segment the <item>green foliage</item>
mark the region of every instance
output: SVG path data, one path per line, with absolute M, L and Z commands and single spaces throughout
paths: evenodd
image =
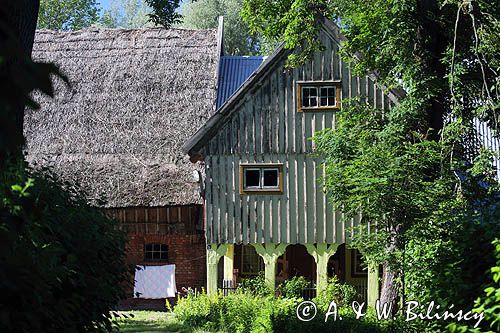
M 474 312 L 484 314 L 484 321 L 481 327 L 475 328 L 453 323 L 448 326 L 449 331 L 453 333 L 458 332 L 464 333 L 468 332 L 473 333 L 486 332 L 491 333 L 500 331 L 500 239 L 495 239 L 492 244 L 495 246 L 496 262 L 490 269 L 487 274 L 491 276 L 491 281 L 485 289 L 483 295 L 477 299 L 475 303 Z
M 175 10 L 179 7 L 181 0 L 145 0 L 148 5 L 152 8 L 152 13 L 148 14 L 149 17 L 152 23 L 156 25 L 160 25 L 168 29 L 171 25 L 182 22 L 181 21 L 182 16 Z
M 125 235 L 118 231 L 118 223 L 107 218 L 97 209 L 89 208 L 78 191 L 47 176 L 42 177 L 36 173 L 23 171 L 23 163 L 11 167 L 1 175 L 0 203 L 0 310 L 2 314 L 0 321 L 0 331 L 34 332 L 38 331 L 49 332 L 93 330 L 111 330 L 111 318 L 109 312 L 123 295 L 122 284 L 128 277 L 128 270 L 124 260 Z
M 484 290 L 484 295 L 476 300 L 475 312 L 480 313 L 484 313 L 486 322 L 488 321 L 492 331 L 500 331 L 500 240 L 496 239 L 493 243 L 495 247 L 496 263 L 490 270 L 491 278 L 492 282 Z
M 146 0 L 125 0 L 127 1 L 114 0 L 110 1 L 109 9 L 105 10 L 99 20 L 98 25 L 110 28 L 143 28 L 153 24 L 149 20 L 148 14 L 153 10 L 147 5 Z
M 255 295 L 264 296 L 272 294 L 273 292 L 269 287 L 265 280 L 264 272 L 259 272 L 258 276 L 247 278 L 242 278 L 238 288 L 245 292 Z
M 340 282 L 336 276 L 334 276 L 328 280 L 328 284 L 324 290 L 319 291 L 317 295 L 313 300 L 317 305 L 320 310 L 326 312 L 331 302 L 334 301 L 339 305 L 348 307 L 358 298 L 358 294 L 355 288 L 347 283 Z
M 183 21 L 181 26 L 186 28 L 203 29 L 213 29 L 218 27 L 218 16 L 224 16 L 224 55 L 247 55 L 270 54 L 274 49 L 277 44 L 260 37 L 256 34 L 250 33 L 248 26 L 244 21 L 240 13 L 243 6 L 244 0 L 198 0 L 187 3 L 182 9 Z
M 310 285 L 310 281 L 308 281 L 305 277 L 301 276 L 295 276 L 291 278 L 284 281 L 282 285 L 282 289 L 284 296 L 284 297 L 291 298 L 298 298 L 302 297 L 302 291 Z
M 40 29 L 63 30 L 77 30 L 88 27 L 95 23 L 98 19 L 98 10 L 96 0 L 41 0 L 37 28 Z
M 411 324 L 405 323 L 400 320 L 388 321 L 377 321 L 374 311 L 370 310 L 363 318 L 356 319 L 351 308 L 347 307 L 339 307 L 339 315 L 344 319 L 335 321 L 332 316 L 325 322 L 326 310 L 318 309 L 318 314 L 312 321 L 306 322 L 301 321 L 297 318 L 296 309 L 303 299 L 295 298 L 275 298 L 271 296 L 258 296 L 243 292 L 238 292 L 225 297 L 220 294 L 212 295 L 201 294 L 197 296 L 189 295 L 188 297 L 179 299 L 174 311 L 176 318 L 189 327 L 195 329 L 200 329 L 207 331 L 268 333 L 273 332 L 288 332 L 292 333 L 311 332 L 351 332 L 355 333 L 402 332 L 408 333 L 421 332 L 420 327 L 413 323 Z

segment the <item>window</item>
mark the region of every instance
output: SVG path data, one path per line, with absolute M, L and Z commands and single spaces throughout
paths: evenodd
M 240 166 L 240 193 L 250 193 L 271 194 L 282 193 L 282 164 L 246 164 Z
M 241 260 L 242 258 L 241 271 L 242 275 L 256 275 L 264 269 L 264 264 L 262 259 L 257 253 L 254 247 L 250 245 L 242 245 Z
M 340 97 L 341 87 L 340 82 L 299 82 L 297 85 L 298 98 L 297 103 L 299 112 L 307 111 L 328 110 L 336 110 L 340 109 Z
M 144 253 L 145 261 L 167 261 L 168 259 L 168 247 L 166 244 L 152 243 L 148 243 L 150 244 L 145 244 L 145 248 Z
M 366 276 L 367 275 L 367 271 L 364 265 L 364 263 L 362 255 L 358 250 L 352 248 L 351 253 L 351 276 L 354 277 Z

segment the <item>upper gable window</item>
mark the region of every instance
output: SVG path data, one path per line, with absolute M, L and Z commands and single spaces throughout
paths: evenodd
M 240 165 L 240 193 L 245 194 L 253 193 L 256 194 L 278 194 L 282 193 L 282 164 L 275 164 L 271 163 L 269 164 L 244 164 Z
M 340 95 L 341 89 L 340 82 L 299 82 L 297 85 L 297 103 L 299 112 L 307 111 L 330 110 L 336 110 L 340 109 Z

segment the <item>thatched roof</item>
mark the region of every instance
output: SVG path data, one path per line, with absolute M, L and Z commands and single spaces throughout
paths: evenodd
M 32 57 L 38 60 L 55 62 L 70 79 L 71 87 L 67 89 L 62 82 L 56 82 L 57 96 L 53 99 L 37 96 L 43 107 L 38 111 L 27 110 L 25 119 L 26 155 L 29 162 L 38 167 L 49 167 L 64 180 L 78 182 L 89 195 L 91 200 L 104 199 L 104 207 L 181 205 L 201 202 L 197 191 L 199 187 L 193 180 L 193 172 L 197 167 L 181 152 L 181 145 L 215 112 L 216 78 L 218 60 L 217 45 L 217 34 L 215 30 L 202 30 L 156 29 L 129 30 L 117 29 L 109 30 L 95 29 L 71 32 L 37 31 Z

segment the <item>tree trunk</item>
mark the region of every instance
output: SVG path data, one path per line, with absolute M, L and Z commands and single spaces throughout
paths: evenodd
M 428 91 L 432 97 L 431 104 L 426 111 L 427 115 L 427 124 L 429 128 L 429 140 L 439 140 L 440 135 L 439 131 L 443 128 L 443 117 L 446 111 L 447 89 L 448 83 L 445 77 L 447 72 L 446 66 L 441 60 L 448 44 L 447 38 L 447 34 L 438 22 L 441 15 L 440 8 L 437 0 L 417 0 L 416 5 L 417 28 L 416 32 L 415 53 L 417 59 L 421 64 L 423 68 L 423 73 L 429 74 L 434 76 L 430 81 L 425 83 Z M 422 79 L 429 79 L 427 76 Z
M 397 311 L 398 289 L 396 281 L 397 276 L 397 272 L 393 270 L 389 263 L 384 263 L 383 268 L 382 285 L 380 299 L 381 306 L 384 306 L 385 303 L 387 306 L 391 306 L 391 316 L 395 315 Z
M 16 72 L 16 68 L 22 61 L 22 57 L 31 57 L 32 49 L 36 27 L 39 7 L 39 0 L 18 0 L 14 1 L 7 1 L 0 7 L 0 48 L 2 56 L 5 56 L 4 63 L 0 65 L 0 78 L 1 82 L 12 82 L 12 78 L 20 72 Z M 18 95 L 12 94 L 4 87 L 2 92 L 2 102 L 6 104 L 0 105 L 1 110 L 0 139 L 0 171 L 7 164 L 7 160 L 16 159 L 22 156 L 22 150 L 24 142 L 23 132 L 24 110 L 25 106 Z

